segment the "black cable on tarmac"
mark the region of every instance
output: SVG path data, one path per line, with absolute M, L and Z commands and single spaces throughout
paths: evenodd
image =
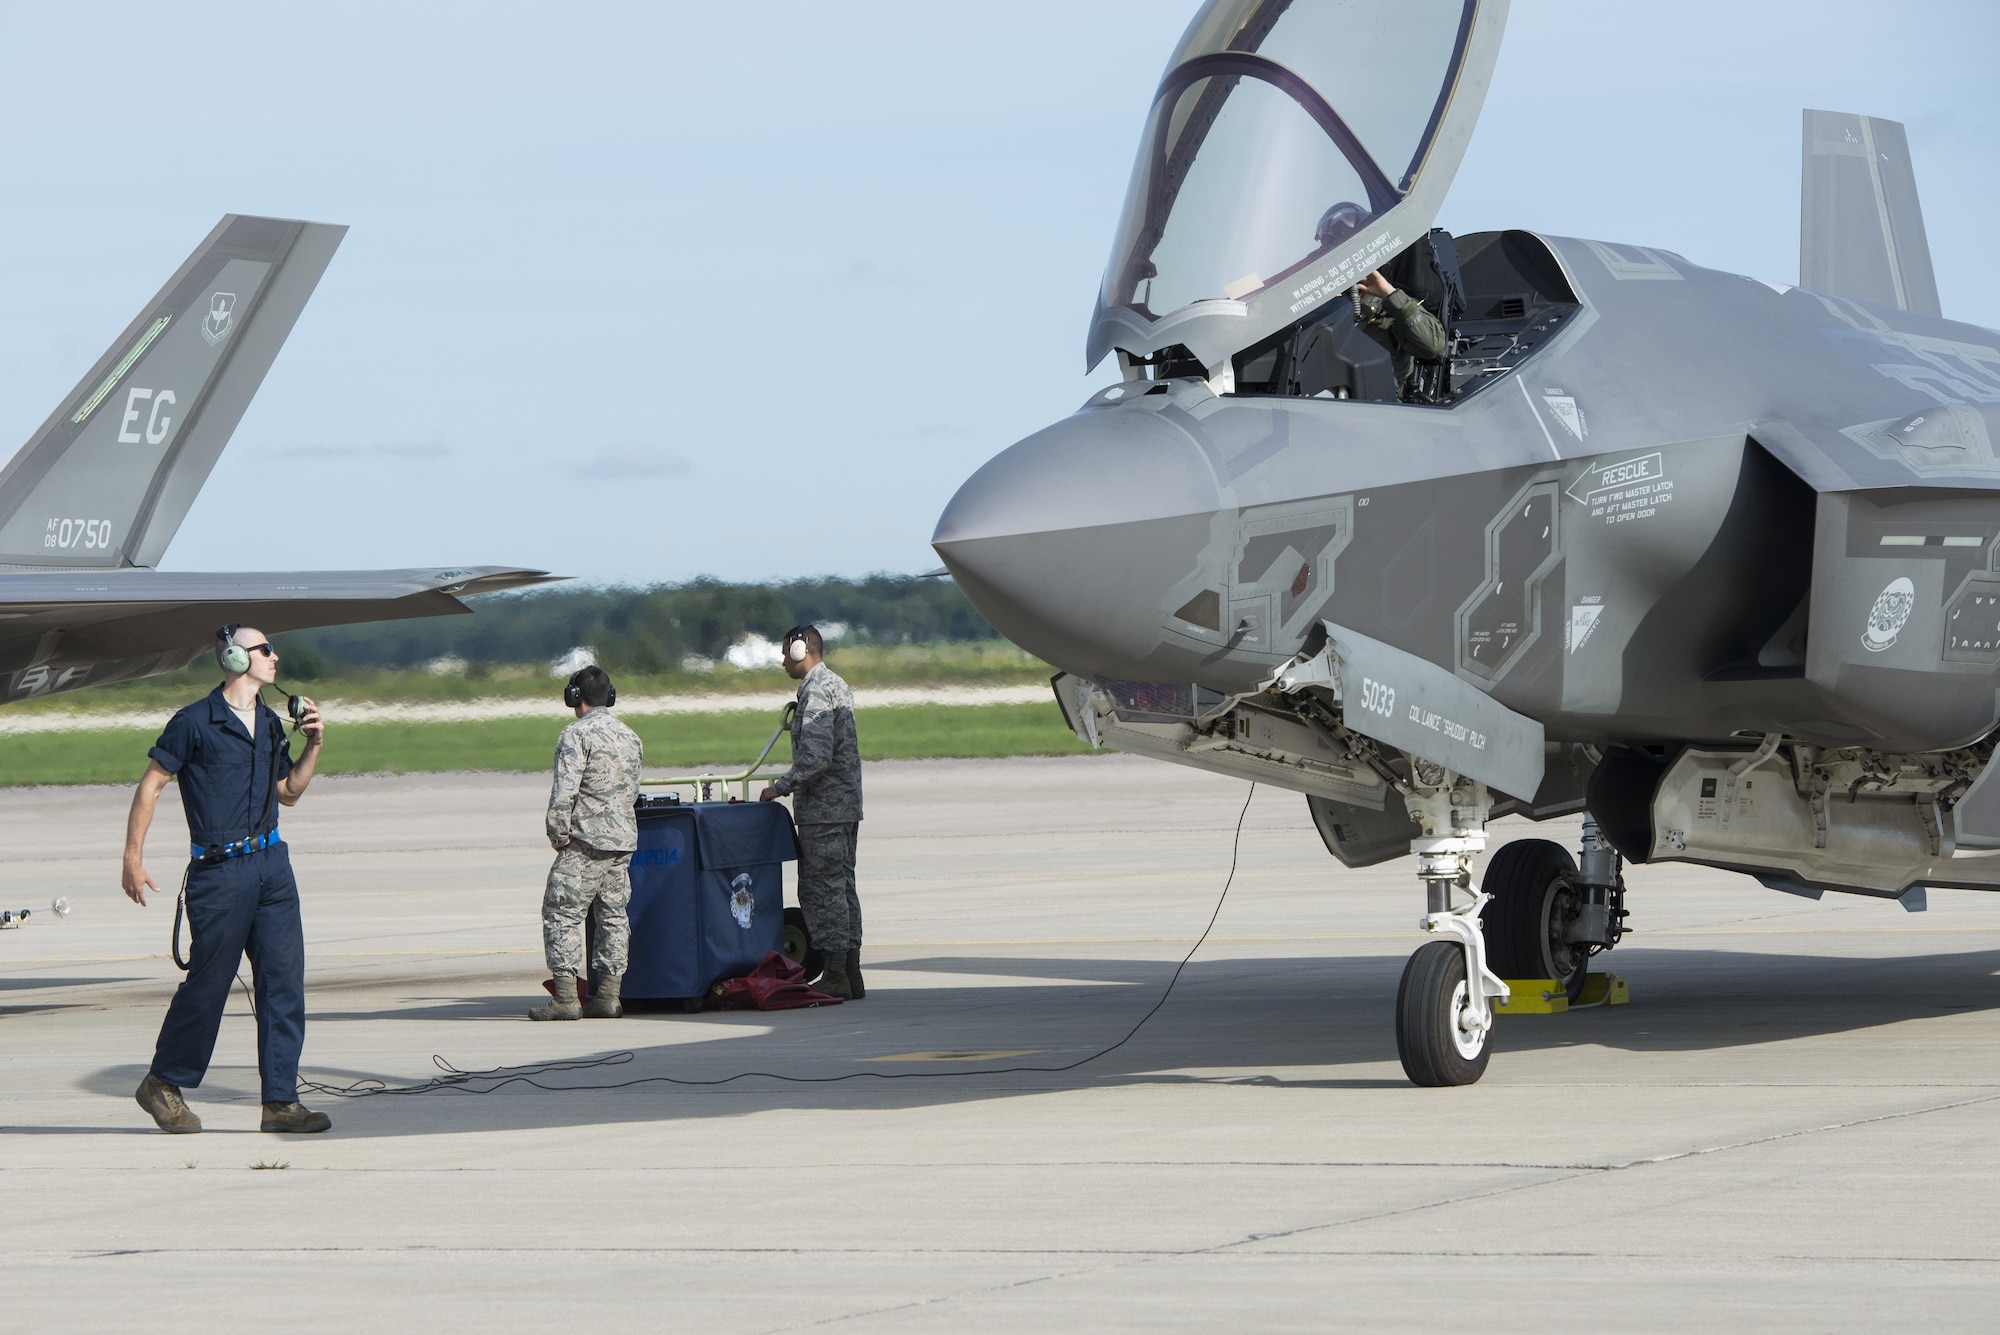
M 1178 964 L 1161 995 L 1151 1008 L 1118 1041 L 1076 1060 L 1056 1066 L 1016 1066 L 970 1070 L 903 1072 L 856 1071 L 834 1076 L 801 1076 L 755 1071 L 712 1079 L 693 1079 L 661 1075 L 597 1084 L 544 1084 L 540 1077 L 563 1072 L 604 1069 L 632 1063 L 637 1055 L 629 1049 L 603 1056 L 470 1071 L 459 1068 L 439 1054 L 432 1058 L 441 1075 L 415 1085 L 394 1086 L 372 1079 L 337 1086 L 301 1078 L 299 1088 L 323 1097 L 356 1098 L 390 1095 L 402 1096 L 449 1092 L 485 1095 L 517 1083 L 548 1092 L 610 1091 L 657 1083 L 694 1087 L 714 1087 L 754 1078 L 799 1084 L 830 1084 L 862 1079 L 885 1081 L 964 1078 L 995 1075 L 1069 1072 L 1107 1056 L 1128 1044 L 1167 1003 L 1187 965 L 1212 933 L 1237 873 L 1242 829 L 1256 786 L 1252 782 L 1235 824 L 1229 869 L 1211 917 L 1196 942 Z

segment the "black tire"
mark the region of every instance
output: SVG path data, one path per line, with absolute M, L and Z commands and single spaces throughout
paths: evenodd
M 1574 888 L 1576 866 L 1568 850 L 1548 840 L 1519 840 L 1498 849 L 1489 862 L 1481 888 L 1494 897 L 1480 913 L 1489 967 L 1501 979 L 1558 979 L 1574 990 L 1580 985 L 1590 954 L 1588 947 L 1566 943 L 1562 937 L 1580 907 Z
M 802 909 L 788 906 L 784 911 L 784 924 L 781 950 L 786 957 L 802 968 L 808 983 L 817 980 L 824 971 L 824 955 L 813 943 Z
M 1402 976 L 1397 999 L 1396 1028 L 1399 1059 L 1409 1079 L 1420 1087 L 1447 1087 L 1476 1083 L 1485 1071 L 1491 1048 L 1491 1029 L 1468 1039 L 1456 1022 L 1466 997 L 1466 972 L 1463 947 L 1456 940 L 1437 940 L 1424 944 L 1410 957 Z

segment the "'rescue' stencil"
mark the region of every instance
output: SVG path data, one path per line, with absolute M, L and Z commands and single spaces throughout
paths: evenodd
M 1671 503 L 1675 483 L 1665 475 L 1662 452 L 1652 451 L 1644 454 L 1591 462 L 1565 490 L 1566 495 L 1588 507 L 1587 517 L 1609 526 L 1653 517 L 1661 506 Z

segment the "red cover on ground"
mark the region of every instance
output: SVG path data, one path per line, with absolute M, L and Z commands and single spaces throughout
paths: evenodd
M 817 990 L 806 984 L 803 969 L 780 952 L 772 951 L 748 975 L 724 980 L 712 986 L 706 999 L 706 1006 L 720 1009 L 737 1008 L 754 1008 L 767 1011 L 839 1004 L 842 999 Z

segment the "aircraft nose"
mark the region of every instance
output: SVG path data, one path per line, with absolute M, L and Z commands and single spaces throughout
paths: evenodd
M 975 607 L 1014 643 L 1069 671 L 1098 675 L 1143 677 L 1160 647 L 1162 604 L 1202 557 L 1220 499 L 1209 463 L 1188 434 L 1153 410 L 1137 408 L 1089 408 L 1011 446 L 975 473 L 949 502 L 931 543 Z

